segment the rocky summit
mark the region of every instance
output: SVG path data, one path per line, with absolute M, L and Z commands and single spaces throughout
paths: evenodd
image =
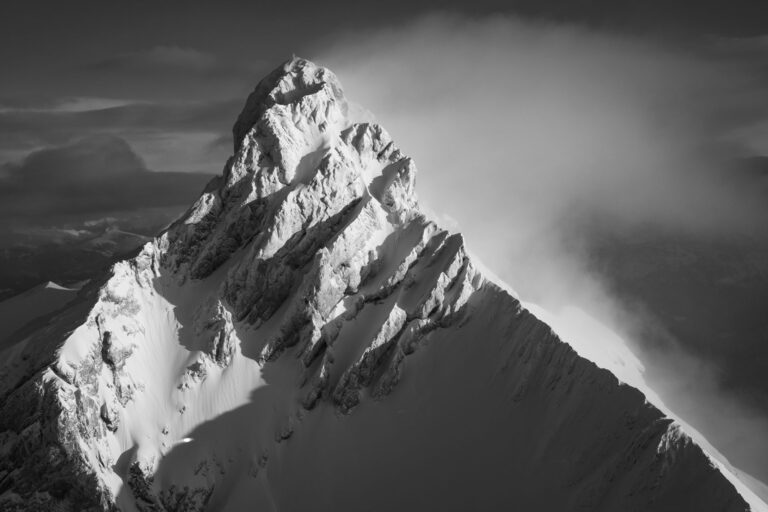
M 489 280 L 469 255 L 461 235 L 441 229 L 420 210 L 415 188 L 416 168 L 380 125 L 352 123 L 341 84 L 331 71 L 302 59 L 291 59 L 262 80 L 249 97 L 233 128 L 234 150 L 221 175 L 210 182 L 190 210 L 132 258 L 115 264 L 106 276 L 81 290 L 77 298 L 7 344 L 0 355 L 0 500 L 1 510 L 241 511 L 368 510 L 450 510 L 729 511 L 766 510 L 726 462 L 642 392 L 580 355 L 524 306 L 513 293 Z

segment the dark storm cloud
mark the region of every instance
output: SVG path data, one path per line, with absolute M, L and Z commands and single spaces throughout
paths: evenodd
M 18 223 L 34 220 L 54 222 L 59 215 L 74 214 L 100 215 L 113 211 L 189 204 L 199 193 L 209 177 L 197 174 L 150 172 L 143 161 L 124 140 L 114 136 L 94 136 L 63 146 L 35 151 L 18 164 L 7 164 L 0 180 L 0 217 L 6 223 Z

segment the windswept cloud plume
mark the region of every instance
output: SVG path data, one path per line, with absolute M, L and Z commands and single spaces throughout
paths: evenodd
M 498 18 L 468 21 L 455 16 L 432 17 L 401 30 L 341 41 L 322 57 L 341 77 L 351 97 L 375 112 L 424 170 L 425 196 L 430 203 L 449 202 L 473 189 L 485 197 L 476 216 L 492 220 L 488 210 L 501 203 L 514 210 L 535 211 L 545 219 L 570 218 L 575 211 L 619 218 L 630 223 L 655 222 L 693 230 L 727 229 L 746 224 L 765 211 L 759 198 L 750 197 L 746 190 L 729 190 L 720 178 L 729 160 L 740 154 L 736 142 L 724 138 L 748 121 L 768 118 L 768 103 L 753 100 L 761 85 L 745 70 L 731 67 L 728 62 L 713 62 L 700 54 L 624 36 L 597 33 L 573 27 Z
M 472 19 L 440 14 L 395 29 L 347 34 L 314 57 L 337 72 L 350 98 L 371 110 L 418 165 L 420 197 L 438 214 L 453 217 L 483 261 L 525 297 L 555 311 L 574 305 L 597 317 L 655 361 L 668 360 L 653 375 L 668 400 L 682 408 L 736 462 L 768 479 L 768 427 L 766 409 L 756 412 L 742 403 L 741 397 L 720 384 L 733 369 L 716 368 L 702 359 L 718 340 L 690 339 L 682 350 L 675 339 L 643 324 L 654 319 L 612 293 L 591 254 L 603 231 L 631 239 L 636 233 L 649 232 L 718 243 L 739 237 L 760 241 L 768 229 L 768 201 L 755 173 L 745 173 L 742 158 L 761 154 L 747 135 L 768 118 L 767 80 L 752 58 L 732 59 L 709 41 L 680 45 L 547 22 L 533 22 L 502 16 Z M 732 426 L 707 422 L 712 410 L 725 410 L 727 405 Z M 374 120 L 372 115 L 360 111 L 360 120 Z M 765 389 L 761 382 L 752 382 L 753 389 Z

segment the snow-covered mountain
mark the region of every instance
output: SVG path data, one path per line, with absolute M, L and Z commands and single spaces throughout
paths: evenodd
M 0 510 L 474 510 L 737 511 L 766 508 L 719 455 L 655 404 L 650 390 L 637 390 L 588 359 L 585 344 L 576 352 L 504 287 L 494 284 L 469 255 L 461 235 L 444 231 L 420 211 L 414 187 L 416 168 L 379 125 L 352 123 L 341 86 L 331 71 L 294 58 L 265 78 L 252 93 L 234 127 L 234 155 L 189 211 L 132 259 L 116 264 L 108 276 L 87 286 L 69 307 L 0 353 Z

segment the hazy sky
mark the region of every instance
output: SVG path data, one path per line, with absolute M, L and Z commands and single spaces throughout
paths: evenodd
M 203 180 L 184 180 L 171 172 L 219 174 L 231 149 L 231 127 L 249 91 L 261 77 L 293 53 L 320 61 L 338 73 L 350 99 L 371 111 L 419 166 L 419 195 L 449 226 L 461 229 L 484 262 L 519 290 L 553 308 L 576 304 L 630 337 L 638 320 L 617 304 L 585 257 L 579 225 L 598 221 L 622 233 L 648 225 L 710 241 L 740 234 L 761 239 L 767 226 L 765 181 L 742 174 L 741 158 L 768 156 L 768 14 L 764 1 L 712 1 L 555 0 L 441 2 L 395 0 L 384 2 L 193 2 L 28 2 L 4 1 L 0 14 L 0 210 L 6 223 L 39 212 L 52 222 L 57 215 L 77 211 L 106 215 L 109 209 L 184 204 Z M 718 369 L 688 353 L 676 356 L 684 383 L 698 382 L 699 410 L 727 410 L 731 425 L 717 424 L 712 431 L 752 470 L 768 476 L 768 411 L 741 408 L 739 398 L 718 383 Z M 152 171 L 159 176 L 136 180 Z

